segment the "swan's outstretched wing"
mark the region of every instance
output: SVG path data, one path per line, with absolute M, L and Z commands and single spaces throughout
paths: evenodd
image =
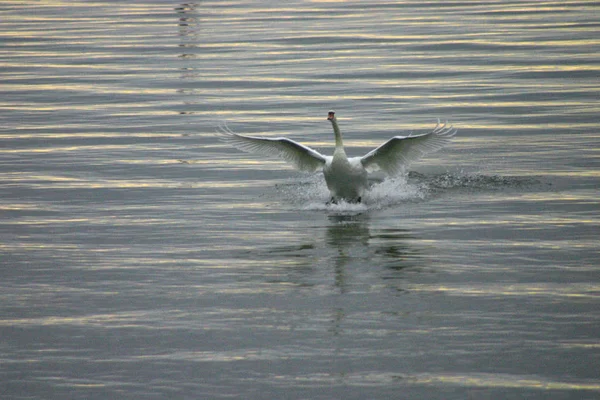
M 315 150 L 287 138 L 270 138 L 247 136 L 234 133 L 225 125 L 221 125 L 217 132 L 223 141 L 243 151 L 260 154 L 268 156 L 276 156 L 289 162 L 302 171 L 313 172 L 317 170 L 322 169 L 326 162 L 326 157 Z
M 361 163 L 369 172 L 381 170 L 390 175 L 395 175 L 402 171 L 404 166 L 418 159 L 424 155 L 439 150 L 451 141 L 452 137 L 456 134 L 457 130 L 446 124 L 440 125 L 439 120 L 437 126 L 429 133 L 405 136 L 397 136 L 392 138 L 360 159 Z

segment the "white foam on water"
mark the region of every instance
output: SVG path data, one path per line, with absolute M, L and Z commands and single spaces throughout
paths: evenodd
M 330 193 L 322 177 L 315 175 L 298 182 L 277 185 L 277 191 L 279 196 L 303 210 L 323 211 L 333 214 L 356 214 L 371 210 L 381 209 L 410 201 L 419 201 L 425 198 L 428 189 L 424 184 L 408 182 L 407 177 L 403 176 L 387 179 L 380 182 L 373 183 L 369 190 L 363 195 L 361 203 L 350 203 L 343 201 L 333 204 L 328 204 Z

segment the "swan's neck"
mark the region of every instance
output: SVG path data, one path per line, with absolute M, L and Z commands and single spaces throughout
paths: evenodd
M 341 132 L 338 125 L 336 120 L 335 119 L 331 119 L 332 126 L 334 131 L 335 139 L 336 151 L 338 150 L 342 150 L 343 152 L 343 145 Z

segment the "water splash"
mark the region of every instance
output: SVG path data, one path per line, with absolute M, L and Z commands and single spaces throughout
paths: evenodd
M 350 203 L 342 201 L 336 204 L 327 204 L 330 197 L 329 191 L 322 177 L 318 175 L 312 175 L 293 182 L 276 185 L 277 196 L 283 201 L 303 210 L 323 211 L 333 215 L 352 215 L 391 207 L 410 202 L 419 202 L 446 194 L 467 191 L 493 191 L 511 188 L 520 188 L 541 183 L 537 179 L 529 177 L 473 174 L 463 173 L 448 173 L 432 175 L 411 172 L 406 175 L 377 181 L 373 181 L 369 189 L 364 195 L 361 203 Z
M 529 187 L 541 183 L 540 180 L 534 177 L 510 176 L 479 174 L 457 173 L 455 174 L 447 173 L 435 175 L 423 175 L 412 171 L 409 175 L 410 180 L 417 180 L 426 184 L 430 192 L 441 192 L 451 190 L 467 190 L 488 191 L 503 190 L 509 188 L 518 188 Z
M 277 185 L 277 191 L 282 200 L 289 202 L 304 210 L 324 211 L 333 214 L 355 214 L 377 209 L 381 209 L 409 201 L 420 201 L 427 195 L 427 188 L 419 183 L 409 183 L 406 176 L 372 182 L 370 189 L 364 195 L 361 203 L 350 203 L 342 201 L 336 204 L 327 204 L 330 197 L 330 193 L 323 179 L 316 175 L 299 182 Z

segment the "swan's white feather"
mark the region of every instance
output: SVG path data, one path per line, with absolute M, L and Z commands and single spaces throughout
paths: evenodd
M 270 138 L 241 135 L 233 132 L 225 125 L 221 125 L 218 130 L 221 140 L 243 151 L 262 154 L 268 156 L 276 156 L 290 162 L 299 170 L 310 172 L 322 170 L 328 187 L 332 195 L 332 201 L 343 199 L 350 201 L 360 201 L 362 193 L 368 188 L 367 173 L 380 170 L 390 175 L 395 175 L 404 171 L 405 166 L 426 154 L 436 151 L 448 144 L 457 131 L 453 127 L 438 123 L 432 131 L 423 134 L 393 137 L 383 144 L 362 157 L 347 158 L 342 142 L 341 134 L 334 113 L 330 110 L 328 119 L 332 122 L 336 139 L 336 148 L 333 156 L 326 156 L 311 148 L 284 137 Z
M 309 172 L 313 172 L 322 169 L 326 163 L 327 157 L 321 154 L 317 151 L 311 148 L 284 137 L 270 138 L 241 135 L 234 133 L 225 125 L 221 125 L 218 132 L 222 140 L 243 151 L 260 154 L 268 156 L 275 156 L 283 159 L 289 162 L 299 170 Z
M 438 151 L 450 142 L 457 131 L 454 127 L 443 124 L 438 123 L 432 131 L 423 134 L 404 136 L 396 136 L 392 138 L 367 154 L 360 159 L 363 166 L 368 172 L 372 172 L 380 170 L 389 175 L 395 175 L 403 171 L 408 164 L 417 160 L 426 154 Z

